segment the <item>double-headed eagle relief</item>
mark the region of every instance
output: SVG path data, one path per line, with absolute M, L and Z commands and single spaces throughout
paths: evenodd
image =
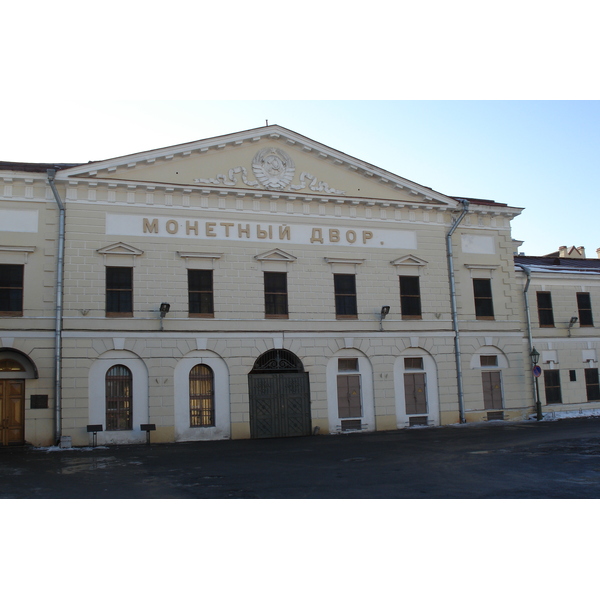
M 318 181 L 314 175 L 303 171 L 299 177 L 299 184 L 291 185 L 295 174 L 295 165 L 291 157 L 281 149 L 270 147 L 259 151 L 254 157 L 252 163 L 252 170 L 256 180 L 249 180 L 246 167 L 238 166 L 228 170 L 227 175 L 219 174 L 214 178 L 210 179 L 195 178 L 194 183 L 233 186 L 237 184 L 239 175 L 244 184 L 250 187 L 262 187 L 267 190 L 286 191 L 284 190 L 297 191 L 307 188 L 315 192 L 322 192 L 339 195 L 345 195 L 344 191 L 332 188 L 323 181 Z

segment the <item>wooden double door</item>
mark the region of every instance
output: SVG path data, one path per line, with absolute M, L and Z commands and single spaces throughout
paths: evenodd
M 24 420 L 25 388 L 25 381 L 18 379 L 0 379 L 0 445 L 4 446 L 11 445 L 19 445 L 24 443 Z

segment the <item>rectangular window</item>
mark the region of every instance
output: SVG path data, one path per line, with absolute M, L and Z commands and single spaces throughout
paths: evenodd
M 593 327 L 593 321 L 591 305 L 590 294 L 586 292 L 579 292 L 575 295 L 577 296 L 577 301 L 580 326 L 585 327 Z
M 0 315 L 7 316 L 23 316 L 23 281 L 24 265 L 12 265 L 0 265 Z
M 334 274 L 334 285 L 336 312 L 336 318 L 357 318 L 357 309 L 356 286 L 355 275 L 351 274 Z
M 401 315 L 403 319 L 420 319 L 422 314 L 421 311 L 420 285 L 418 276 L 399 276 L 400 284 Z
M 473 283 L 475 303 L 475 313 L 477 319 L 494 319 L 494 314 L 492 298 L 491 281 L 490 279 L 473 279 Z
M 188 287 L 189 317 L 214 317 L 213 292 L 213 270 L 204 270 L 188 269 Z
M 414 369 L 423 370 L 423 359 L 419 357 L 415 357 L 417 358 L 404 358 L 404 365 L 405 369 Z
M 265 307 L 265 316 L 268 318 L 288 318 L 287 272 L 264 272 L 264 279 Z
M 338 359 L 338 371 L 358 371 L 358 358 L 344 358 L 342 359 Z
M 483 367 L 497 367 L 498 365 L 498 359 L 496 355 L 484 355 L 480 356 L 480 366 Z
M 600 401 L 600 387 L 599 372 L 597 368 L 589 368 L 584 370 L 585 374 L 587 401 Z
M 560 375 L 559 370 L 544 370 L 544 380 L 546 399 L 546 404 L 558 404 L 562 403 Z
M 539 323 L 540 327 L 554 327 L 554 323 L 551 293 L 538 291 L 537 294 L 537 299 Z
M 106 267 L 106 317 L 129 317 L 133 316 L 133 268 L 129 267 Z

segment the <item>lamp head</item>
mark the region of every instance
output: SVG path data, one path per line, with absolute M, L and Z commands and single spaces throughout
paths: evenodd
M 170 308 L 170 304 L 166 303 L 161 303 L 159 311 L 160 311 L 160 314 L 161 318 L 164 318 L 167 313 L 169 312 Z
M 390 310 L 390 306 L 382 306 L 381 311 L 381 317 L 382 319 L 386 317 L 388 314 Z
M 540 354 L 534 347 L 531 352 L 530 355 L 532 361 L 534 365 L 538 365 L 537 364 L 539 360 Z

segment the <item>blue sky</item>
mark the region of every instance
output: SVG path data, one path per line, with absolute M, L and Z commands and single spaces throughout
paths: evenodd
M 13 114 L 22 113 L 23 119 L 5 125 L 0 140 L 0 160 L 43 162 L 87 162 L 190 141 L 275 123 L 445 194 L 488 199 L 526 209 L 513 222 L 513 238 L 525 241 L 520 250 L 529 254 L 546 254 L 557 250 L 559 246 L 585 246 L 588 258 L 597 258 L 596 249 L 600 247 L 600 199 L 596 182 L 600 152 L 600 101 L 352 101 L 259 101 L 144 100 L 90 100 L 78 99 L 44 100 L 44 108 L 69 116 L 69 124 L 85 124 L 63 127 L 59 118 L 49 127 L 48 110 L 40 111 L 37 100 L 22 101 L 13 107 Z

